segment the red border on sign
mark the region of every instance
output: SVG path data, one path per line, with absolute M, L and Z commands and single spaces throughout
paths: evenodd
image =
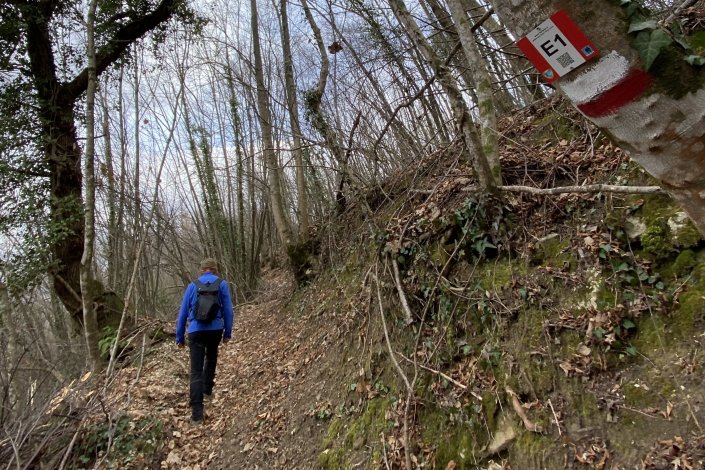
M 559 10 L 550 17 L 550 18 L 571 43 L 586 60 L 592 59 L 599 54 L 599 50 L 592 44 L 564 10 Z M 590 46 L 594 51 L 592 54 L 586 55 L 583 50 L 584 46 Z
M 529 60 L 541 74 L 544 80 L 550 83 L 558 78 L 557 74 L 545 59 L 528 39 L 527 37 L 522 37 L 516 44 L 522 51 Z M 543 75 L 546 70 L 553 70 L 554 78 L 550 79 Z

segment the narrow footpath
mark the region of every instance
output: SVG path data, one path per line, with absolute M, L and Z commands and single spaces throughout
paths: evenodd
M 274 271 L 267 274 L 263 289 L 255 302 L 237 309 L 232 342 L 221 347 L 213 399 L 206 406 L 206 419 L 203 425 L 191 425 L 188 403 L 189 358 L 187 348 L 178 349 L 171 340 L 154 347 L 145 357 L 143 365 L 124 368 L 118 374 L 110 402 L 117 406 L 122 401 L 126 412 L 134 419 L 149 417 L 163 422 L 166 444 L 157 460 L 143 464 L 153 468 L 190 470 L 215 469 L 314 468 L 316 457 L 320 451 L 317 446 L 326 424 L 315 418 L 315 411 L 331 401 L 326 395 L 327 371 L 328 333 L 317 328 L 310 318 L 288 314 L 283 308 L 293 292 L 293 282 L 287 273 Z

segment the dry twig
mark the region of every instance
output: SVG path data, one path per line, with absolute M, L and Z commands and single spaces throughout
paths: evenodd
M 395 283 L 396 287 L 405 316 L 405 322 L 407 326 L 413 323 L 413 319 L 411 311 L 405 294 L 402 286 L 399 271 L 397 260 L 392 257 L 392 265 Z
M 376 288 L 381 318 L 383 326 L 386 343 L 390 357 L 396 369 L 406 386 L 407 390 L 407 397 L 403 422 L 404 447 L 406 468 L 411 469 L 410 446 L 408 427 L 408 414 L 409 408 L 413 395 L 413 389 L 406 375 L 396 359 L 391 343 L 384 315 L 384 311 L 380 287 L 380 282 L 377 273 L 377 269 L 375 269 L 375 274 Z
M 438 375 L 451 383 L 461 389 L 467 391 L 474 397 L 481 401 L 483 400 L 482 397 L 471 390 L 468 390 L 467 386 L 457 381 L 441 371 L 435 370 L 429 367 L 422 364 L 416 363 L 419 367 L 434 374 Z M 411 363 L 415 363 L 413 361 L 402 354 L 397 352 L 398 355 L 405 360 Z
M 505 391 L 510 395 L 513 407 L 518 416 L 520 417 L 526 429 L 532 432 L 540 433 L 543 432 L 542 428 L 538 425 L 534 424 L 527 416 L 523 407 L 518 398 L 516 393 L 510 388 L 506 386 Z
M 548 403 L 552 411 L 557 428 L 558 428 L 559 436 L 562 436 L 562 433 L 559 420 L 554 408 L 550 399 L 548 399 Z

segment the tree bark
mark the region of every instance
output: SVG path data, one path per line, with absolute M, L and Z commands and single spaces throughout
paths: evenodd
M 292 134 L 294 159 L 296 163 L 296 175 L 299 223 L 299 243 L 305 243 L 309 237 L 309 213 L 308 196 L 304 163 L 302 155 L 302 149 L 300 121 L 298 110 L 298 103 L 294 78 L 293 59 L 290 42 L 287 6 L 287 0 L 280 0 L 281 30 L 283 60 L 286 96 Z
M 286 247 L 293 243 L 292 234 L 285 211 L 281 181 L 281 169 L 274 148 L 272 133 L 272 119 L 269 105 L 267 88 L 264 79 L 264 72 L 259 33 L 258 16 L 256 0 L 251 0 L 250 4 L 251 10 L 251 20 L 253 47 L 255 62 L 255 72 L 258 114 L 262 135 L 263 152 L 268 171 L 269 193 L 274 221 L 282 243 Z
M 83 321 L 83 328 L 88 354 L 90 369 L 94 371 L 99 368 L 100 360 L 100 351 L 98 345 L 100 334 L 91 284 L 93 279 L 92 269 L 95 243 L 95 198 L 96 192 L 94 163 L 95 155 L 95 99 L 97 87 L 95 44 L 95 16 L 97 5 L 97 0 L 90 1 L 86 18 L 87 46 L 86 51 L 88 76 L 86 96 L 86 143 L 84 163 L 85 203 L 84 221 L 85 225 L 85 234 L 83 250 L 80 267 L 80 285 L 82 301 Z
M 557 80 L 554 84 L 588 119 L 613 138 L 618 145 L 631 152 L 631 157 L 657 179 L 687 213 L 701 233 L 705 235 L 705 87 L 705 71 L 690 66 L 683 59 L 683 53 L 673 44 L 659 55 L 647 72 L 638 52 L 631 46 L 631 38 L 628 34 L 628 18 L 615 1 L 597 0 L 581 2 L 509 0 L 491 2 L 509 29 L 518 37 L 524 36 L 558 10 L 563 9 L 600 51 L 599 58 L 586 63 Z
M 462 5 L 461 0 L 447 0 L 452 18 L 455 23 L 461 44 L 470 66 L 470 72 L 474 80 L 481 127 L 481 139 L 483 152 L 488 163 L 496 184 L 501 186 L 501 176 L 496 127 L 496 111 L 491 84 L 492 80 L 486 67 L 486 63 L 481 54 L 474 35 L 466 12 Z
M 329 119 L 323 111 L 323 98 L 327 84 L 330 67 L 330 63 L 320 29 L 317 25 L 306 0 L 301 0 L 305 15 L 314 36 L 321 60 L 321 68 L 319 72 L 319 78 L 316 87 L 306 92 L 306 105 L 310 122 L 314 129 L 320 133 L 324 139 L 338 166 L 338 180 L 335 184 L 338 188 L 335 195 L 338 214 L 346 208 L 346 201 L 343 190 L 346 180 L 353 184 L 355 175 L 350 171 L 336 132 L 330 124 Z

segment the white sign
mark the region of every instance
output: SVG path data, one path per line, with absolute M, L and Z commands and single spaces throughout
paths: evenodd
M 547 19 L 535 29 L 529 33 L 526 37 L 541 55 L 555 71 L 558 76 L 562 76 L 586 62 L 583 56 L 566 37 L 565 35 L 551 19 Z

